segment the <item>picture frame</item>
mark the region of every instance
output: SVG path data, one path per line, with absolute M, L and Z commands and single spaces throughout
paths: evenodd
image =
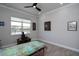
M 77 31 L 77 21 L 69 21 L 67 24 L 67 30 L 70 31 Z
M 0 26 L 4 26 L 4 21 L 0 21 Z
M 34 21 L 32 24 L 32 30 L 35 31 L 36 29 L 36 23 Z
M 46 21 L 44 24 L 44 30 L 47 31 L 51 31 L 51 22 L 50 21 Z

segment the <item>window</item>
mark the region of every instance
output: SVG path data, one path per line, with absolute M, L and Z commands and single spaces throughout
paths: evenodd
M 25 34 L 30 33 L 31 23 L 31 21 L 29 20 L 19 18 L 13 17 L 11 17 L 11 35 L 21 34 L 22 30 Z

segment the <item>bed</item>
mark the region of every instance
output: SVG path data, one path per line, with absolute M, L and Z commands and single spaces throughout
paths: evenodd
M 46 47 L 44 42 L 37 40 L 35 40 L 28 43 L 25 43 L 18 45 L 6 48 L 2 49 L 0 49 L 0 56 L 44 56 L 46 52 Z

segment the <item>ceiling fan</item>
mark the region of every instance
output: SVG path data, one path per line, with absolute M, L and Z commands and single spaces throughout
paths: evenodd
M 37 3 L 33 3 L 33 5 L 31 6 L 24 6 L 24 8 L 31 8 L 32 7 L 39 11 L 41 11 L 41 9 L 37 7 Z

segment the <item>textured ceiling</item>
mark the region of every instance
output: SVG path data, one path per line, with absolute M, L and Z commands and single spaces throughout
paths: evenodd
M 3 3 L 3 5 L 5 5 L 9 7 L 17 9 L 25 12 L 29 12 L 31 14 L 38 15 L 39 13 L 40 12 L 33 8 L 24 8 L 24 6 L 31 6 L 33 4 L 31 3 Z M 53 10 L 66 5 L 70 3 L 65 3 L 61 5 L 60 3 L 38 3 L 37 6 L 41 9 L 42 9 L 41 13 L 45 13 L 49 11 Z

